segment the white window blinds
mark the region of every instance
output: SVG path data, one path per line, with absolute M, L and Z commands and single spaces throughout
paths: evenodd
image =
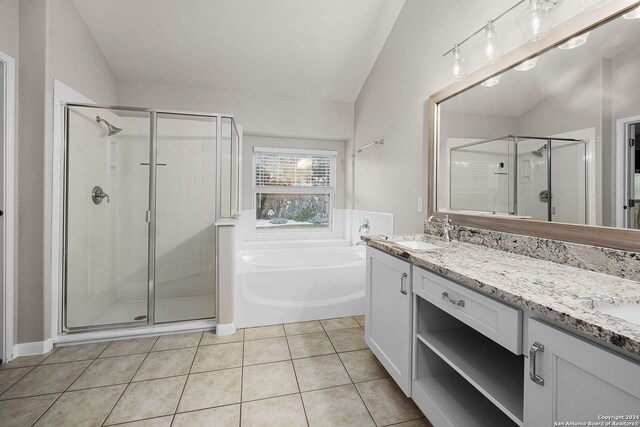
M 265 151 L 259 151 L 254 151 L 255 165 L 255 180 L 256 186 L 308 187 L 325 188 L 334 186 L 332 168 L 335 156 L 332 151 L 327 154 Z

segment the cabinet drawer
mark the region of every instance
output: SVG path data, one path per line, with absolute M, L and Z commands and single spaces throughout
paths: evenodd
M 501 345 L 515 354 L 521 354 L 522 338 L 522 311 L 512 307 L 421 268 L 414 267 L 413 276 L 413 289 L 416 294 Z

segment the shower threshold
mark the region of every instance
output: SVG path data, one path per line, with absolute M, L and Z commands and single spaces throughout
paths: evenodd
M 214 294 L 183 297 L 157 298 L 155 304 L 155 323 L 210 318 L 214 317 L 215 298 Z M 147 300 L 133 300 L 131 301 L 118 301 L 92 323 L 93 326 L 113 324 L 136 321 L 146 321 L 147 304 Z

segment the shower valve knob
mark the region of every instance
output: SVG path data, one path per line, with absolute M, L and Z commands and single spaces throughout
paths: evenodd
M 95 186 L 93 189 L 91 194 L 92 200 L 94 204 L 99 205 L 103 200 L 105 198 L 107 199 L 107 203 L 110 203 L 110 199 L 108 194 L 104 192 L 102 188 L 99 186 Z

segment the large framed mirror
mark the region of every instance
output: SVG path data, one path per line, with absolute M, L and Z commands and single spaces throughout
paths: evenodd
M 551 32 L 547 37 L 513 51 L 494 64 L 481 69 L 429 98 L 429 214 L 450 214 L 456 224 L 629 250 L 640 251 L 640 18 L 640 13 L 634 13 L 640 2 L 619 0 L 587 12 Z

